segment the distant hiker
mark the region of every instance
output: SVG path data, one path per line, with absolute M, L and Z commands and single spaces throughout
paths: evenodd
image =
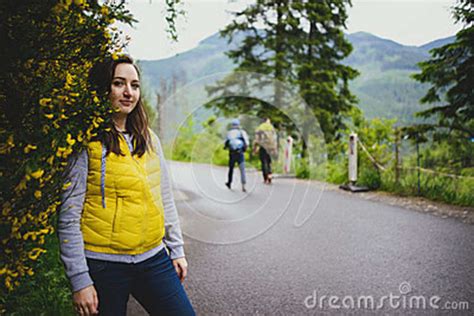
M 242 191 L 246 193 L 245 183 L 246 185 L 245 162 L 244 153 L 249 145 L 249 141 L 248 136 L 245 130 L 241 129 L 240 122 L 237 118 L 231 121 L 231 127 L 227 133 L 225 144 L 224 148 L 229 150 L 229 164 L 228 179 L 225 184 L 230 190 L 232 185 L 233 173 L 234 168 L 236 161 L 239 165 L 241 177 Z
M 265 184 L 271 184 L 272 180 L 272 171 L 271 166 L 272 160 L 271 155 L 275 156 L 277 152 L 277 145 L 276 132 L 269 118 L 266 118 L 262 124 L 260 124 L 256 130 L 254 144 L 254 154 L 256 154 L 259 148 L 259 156 L 261 163 L 262 172 Z

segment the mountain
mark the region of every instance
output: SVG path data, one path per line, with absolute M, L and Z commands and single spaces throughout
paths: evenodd
M 419 71 L 417 63 L 430 57 L 429 51 L 433 48 L 441 46 L 454 40 L 455 36 L 434 41 L 421 46 L 408 46 L 364 32 L 357 32 L 346 36 L 352 44 L 354 49 L 351 55 L 343 62 L 359 70 L 360 76 L 350 84 L 353 92 L 359 99 L 359 106 L 368 118 L 378 117 L 391 118 L 397 118 L 401 124 L 410 123 L 417 120 L 413 114 L 427 107 L 419 104 L 419 100 L 425 93 L 428 87 L 413 80 L 410 76 Z M 200 42 L 196 48 L 166 59 L 150 61 L 140 61 L 144 79 L 148 82 L 152 89 L 168 96 L 178 89 L 186 84 L 216 73 L 231 72 L 234 66 L 231 60 L 224 53 L 234 47 L 242 40 L 243 36 L 238 37 L 230 44 L 217 33 Z
M 451 43 L 455 40 L 455 36 L 453 36 L 451 37 L 440 39 L 433 41 L 421 46 L 419 46 L 427 51 L 428 51 L 434 48 L 443 46 L 447 44 Z

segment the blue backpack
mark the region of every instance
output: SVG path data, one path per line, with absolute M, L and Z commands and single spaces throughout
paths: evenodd
M 234 130 L 236 131 L 237 132 L 233 133 L 234 129 L 233 131 L 232 129 L 228 134 L 227 144 L 229 149 L 232 151 L 245 151 L 246 149 L 245 142 L 241 131 L 239 130 Z

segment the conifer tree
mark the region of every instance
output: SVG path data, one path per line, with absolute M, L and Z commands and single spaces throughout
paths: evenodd
M 349 42 L 345 39 L 343 31 L 347 17 L 346 8 L 350 4 L 350 0 L 312 1 L 284 1 L 280 0 L 266 1 L 258 0 L 256 3 L 235 14 L 235 20 L 222 31 L 221 35 L 228 38 L 230 43 L 233 39 L 241 40 L 240 46 L 228 52 L 228 56 L 237 64 L 234 72 L 245 71 L 266 75 L 273 82 L 274 88 L 273 107 L 254 99 L 224 98 L 229 85 L 241 84 L 246 85 L 250 82 L 234 82 L 230 79 L 221 81 L 215 86 L 207 88 L 209 93 L 218 97 L 208 105 L 218 108 L 225 114 L 246 113 L 262 116 L 269 116 L 282 128 L 293 129 L 295 124 L 284 120 L 284 116 L 278 111 L 286 93 L 281 84 L 287 84 L 297 89 L 308 107 L 301 119 L 313 114 L 318 119 L 324 133 L 326 141 L 332 140 L 338 128 L 342 127 L 344 116 L 355 102 L 355 98 L 349 91 L 348 82 L 357 75 L 357 71 L 341 63 L 350 53 L 352 48 Z M 250 88 L 259 88 L 269 83 L 260 81 Z
M 431 59 L 420 63 L 421 72 L 412 76 L 417 80 L 431 85 L 426 95 L 421 99 L 421 103 L 434 104 L 434 106 L 417 114 L 422 117 L 435 119 L 435 123 L 426 124 L 420 127 L 424 131 L 435 131 L 435 135 L 444 138 L 456 135 L 455 138 L 460 138 L 470 141 L 474 136 L 474 24 L 474 3 L 470 0 L 459 0 L 453 12 L 456 22 L 464 25 L 463 29 L 457 33 L 455 41 L 441 47 L 431 50 Z

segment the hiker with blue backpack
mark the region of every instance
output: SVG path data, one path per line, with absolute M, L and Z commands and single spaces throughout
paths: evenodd
M 228 130 L 225 142 L 224 149 L 229 149 L 229 163 L 228 180 L 225 184 L 230 190 L 231 188 L 235 163 L 238 163 L 240 171 L 241 177 L 242 191 L 246 192 L 245 184 L 246 184 L 245 164 L 245 160 L 244 153 L 249 145 L 249 139 L 246 131 L 241 128 L 239 119 L 234 119 L 231 123 L 231 128 Z

